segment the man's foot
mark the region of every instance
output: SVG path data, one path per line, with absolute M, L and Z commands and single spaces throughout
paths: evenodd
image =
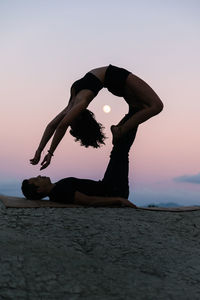
M 110 127 L 113 136 L 112 143 L 113 145 L 117 143 L 116 142 L 122 137 L 121 127 L 119 126 L 112 125 L 111 128 Z

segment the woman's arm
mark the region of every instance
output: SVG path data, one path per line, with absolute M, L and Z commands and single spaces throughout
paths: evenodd
M 109 197 L 93 196 L 89 196 L 84 194 L 77 191 L 75 193 L 74 199 L 74 203 L 76 204 L 90 206 L 106 206 L 117 205 L 126 206 L 134 208 L 137 208 L 137 206 L 136 206 L 128 200 L 123 198 L 117 197 Z
M 35 155 L 33 159 L 30 159 L 31 164 L 35 165 L 36 164 L 39 162 L 41 153 L 48 142 L 54 133 L 58 125 L 64 117 L 68 111 L 69 110 L 69 106 L 63 110 L 47 125 L 45 130 L 43 134 L 39 145 L 35 153 Z
M 81 101 L 74 105 L 70 110 L 63 118 L 57 127 L 54 134 L 53 139 L 51 143 L 50 148 L 47 155 L 45 157 L 41 164 L 43 166 L 39 169 L 41 170 L 45 168 L 49 165 L 51 161 L 51 157 L 52 157 L 55 150 L 65 134 L 69 126 L 83 110 L 87 108 L 88 104 L 88 101 L 86 100 L 81 100 Z
M 71 108 L 71 109 L 65 116 L 61 121 L 57 127 L 51 144 L 49 151 L 53 154 L 58 145 L 62 139 L 66 131 L 69 126 L 77 117 L 83 110 L 87 108 L 88 104 L 87 101 L 82 100 Z

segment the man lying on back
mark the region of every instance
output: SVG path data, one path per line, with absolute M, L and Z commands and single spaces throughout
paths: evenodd
M 55 183 L 52 183 L 50 178 L 40 176 L 24 180 L 22 183 L 22 192 L 27 199 L 38 200 L 48 196 L 51 201 L 91 206 L 100 206 L 121 205 L 136 208 L 136 206 L 127 199 L 129 194 L 129 182 L 128 178 L 129 162 L 128 157 L 130 148 L 136 136 L 137 128 L 136 128 L 130 132 L 129 132 L 114 145 L 111 153 L 109 162 L 106 171 L 102 180 L 97 181 L 86 179 L 82 179 L 71 177 L 65 178 Z M 120 123 L 126 122 L 127 119 L 135 113 L 130 109 L 128 114 L 123 119 Z

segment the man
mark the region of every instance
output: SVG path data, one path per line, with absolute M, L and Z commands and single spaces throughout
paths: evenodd
M 128 157 L 130 148 L 135 138 L 137 130 L 137 127 L 136 127 L 119 140 L 113 147 L 110 157 L 109 163 L 103 178 L 101 181 L 96 181 L 85 179 L 81 179 L 70 177 L 61 180 L 55 183 L 52 183 L 49 177 L 44 177 L 40 176 L 24 180 L 22 184 L 22 191 L 26 198 L 29 199 L 36 200 L 41 199 L 47 196 L 53 201 L 83 205 L 96 206 L 100 206 L 121 205 L 136 208 L 136 206 L 127 200 L 129 193 L 128 173 L 129 165 Z M 137 112 L 137 108 L 129 107 L 129 113 L 121 120 L 119 125 L 123 124 L 128 119 L 135 113 Z

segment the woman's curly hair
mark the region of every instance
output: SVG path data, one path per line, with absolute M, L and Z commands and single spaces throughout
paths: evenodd
M 97 148 L 101 146 L 101 144 L 105 144 L 104 141 L 106 137 L 105 136 L 103 132 L 104 126 L 103 128 L 102 124 L 97 122 L 94 115 L 95 114 L 90 111 L 91 110 L 85 109 L 78 117 L 72 125 L 71 123 L 71 128 L 70 133 L 74 138 L 75 136 L 75 142 L 80 141 L 81 146 L 85 146 L 86 148 L 89 146 L 93 146 L 91 147 Z

